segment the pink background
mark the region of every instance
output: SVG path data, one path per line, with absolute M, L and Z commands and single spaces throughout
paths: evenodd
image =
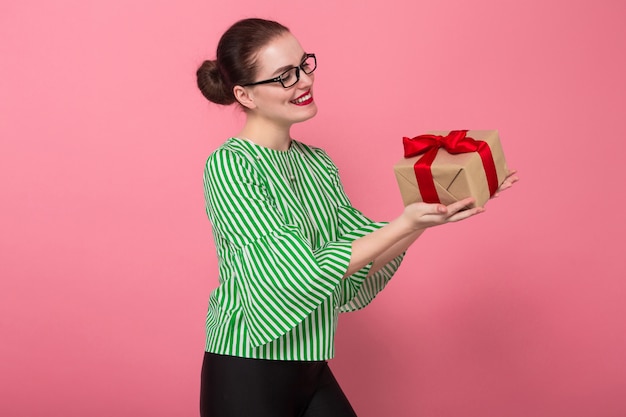
M 499 129 L 510 166 L 519 169 L 522 180 L 514 189 L 488 204 L 486 213 L 470 221 L 429 231 L 411 249 L 395 279 L 367 310 L 343 316 L 339 327 L 337 358 L 330 363 L 360 416 L 515 416 L 622 417 L 626 414 L 626 292 L 624 252 L 624 155 L 626 7 L 622 0 L 343 1 L 339 2 L 257 1 L 31 1 L 3 1 L 0 7 L 0 357 L 0 416 L 197 416 L 204 318 L 208 293 L 216 284 L 216 257 L 203 203 L 202 172 L 205 157 L 240 126 L 244 118 L 233 108 L 219 108 L 206 102 L 195 87 L 195 70 L 204 58 L 213 58 L 218 37 L 235 20 L 253 15 L 278 19 L 291 28 L 306 49 L 319 55 L 315 92 L 320 114 L 294 130 L 299 139 L 325 148 L 336 161 L 354 204 L 376 220 L 389 220 L 403 210 L 391 167 L 401 155 L 401 138 L 433 129 Z

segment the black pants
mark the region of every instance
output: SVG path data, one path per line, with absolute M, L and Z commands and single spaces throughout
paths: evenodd
M 219 355 L 206 352 L 202 368 L 200 409 L 202 417 L 356 417 L 355 413 L 325 361 L 281 361 L 252 359 Z

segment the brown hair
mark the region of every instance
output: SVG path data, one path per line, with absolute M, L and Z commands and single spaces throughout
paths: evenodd
M 260 49 L 266 45 L 273 39 L 290 30 L 278 22 L 256 18 L 250 18 L 236 22 L 223 34 L 217 46 L 216 59 L 204 61 L 197 71 L 197 85 L 204 96 L 210 101 L 218 104 L 229 105 L 236 101 L 233 91 L 234 85 L 242 85 L 253 82 L 257 71 L 256 62 L 256 55 Z

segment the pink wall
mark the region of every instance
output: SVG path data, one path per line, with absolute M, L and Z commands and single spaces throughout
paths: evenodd
M 247 1 L 5 1 L 0 7 L 0 325 L 0 416 L 197 416 L 198 381 L 203 344 L 203 323 L 208 293 L 216 282 L 216 264 L 209 223 L 204 214 L 201 176 L 205 157 L 243 122 L 238 111 L 210 106 L 195 89 L 195 69 L 204 58 L 213 56 L 218 36 L 236 19 L 256 15 L 278 19 L 291 27 L 306 49 L 318 53 L 320 65 L 315 82 L 319 116 L 296 129 L 298 139 L 326 148 L 339 166 L 353 203 L 375 219 L 390 219 L 402 209 L 391 166 L 401 155 L 401 137 L 446 128 L 499 128 L 510 165 L 519 169 L 522 180 L 511 192 L 488 204 L 486 213 L 471 221 L 430 231 L 413 247 L 393 283 L 366 311 L 342 316 L 334 369 L 361 417 L 396 416 L 618 417 L 626 415 L 626 302 L 624 247 L 624 128 L 626 8 L 622 0 L 430 1 L 345 1 L 341 2 Z

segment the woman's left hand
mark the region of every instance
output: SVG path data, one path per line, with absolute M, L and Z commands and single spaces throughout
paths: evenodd
M 496 192 L 493 196 L 493 198 L 498 197 L 502 191 L 503 191 L 513 186 L 513 184 L 519 180 L 519 177 L 515 174 L 517 174 L 517 170 L 513 170 L 509 171 L 505 179 Z

